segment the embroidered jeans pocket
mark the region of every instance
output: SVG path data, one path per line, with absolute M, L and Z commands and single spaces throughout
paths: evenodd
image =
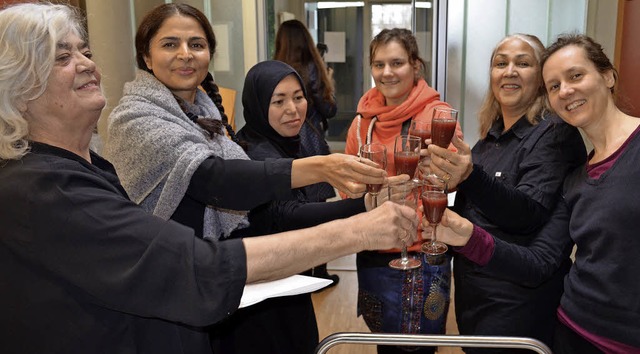
M 366 324 L 372 332 L 382 332 L 382 320 L 383 306 L 382 301 L 373 294 L 361 290 L 358 295 L 359 299 L 358 300 L 358 313 L 362 315 L 364 320 Z

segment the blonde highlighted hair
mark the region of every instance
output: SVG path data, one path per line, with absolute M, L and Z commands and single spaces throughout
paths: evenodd
M 27 153 L 29 147 L 27 140 L 29 133 L 28 123 L 22 115 L 27 103 L 41 96 L 46 89 L 48 80 L 54 64 L 57 43 L 69 33 L 74 33 L 83 39 L 87 38 L 82 17 L 77 9 L 66 5 L 56 5 L 48 3 L 26 3 L 10 6 L 0 11 L 0 160 L 19 159 Z
M 520 40 L 528 44 L 533 50 L 538 70 L 539 85 L 537 94 L 530 103 L 526 115 L 527 120 L 532 124 L 536 124 L 543 119 L 543 115 L 546 109 L 545 98 L 544 94 L 545 92 L 542 82 L 541 63 L 542 56 L 545 50 L 543 43 L 534 35 L 518 33 L 505 37 L 495 46 L 490 59 L 490 70 L 497 51 L 500 46 L 506 42 L 515 39 Z M 484 139 L 495 121 L 501 118 L 501 108 L 492 90 L 490 81 L 488 89 L 478 114 L 480 139 Z

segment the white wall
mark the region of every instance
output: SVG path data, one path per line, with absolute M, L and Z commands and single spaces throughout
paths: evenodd
M 91 48 L 97 65 L 102 73 L 102 86 L 107 99 L 107 105 L 103 111 L 98 126 L 99 134 L 104 140 L 108 115 L 118 103 L 121 96 L 124 83 L 133 79 L 135 62 L 132 36 L 133 32 L 131 20 L 130 0 L 112 0 L 108 2 L 100 0 L 86 0 L 88 30 Z
M 602 45 L 605 52 L 612 62 L 615 62 L 615 46 L 617 23 L 618 1 L 604 0 L 589 0 L 588 5 L 588 13 L 586 33 Z

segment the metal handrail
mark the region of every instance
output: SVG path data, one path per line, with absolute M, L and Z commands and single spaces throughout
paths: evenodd
M 340 344 L 364 344 L 387 345 L 414 346 L 434 346 L 457 347 L 503 348 L 526 349 L 534 351 L 541 354 L 553 354 L 549 347 L 537 340 L 531 338 L 519 337 L 489 336 L 438 335 L 397 334 L 379 333 L 343 333 L 331 334 L 320 342 L 315 351 L 316 354 L 324 354 L 331 348 Z

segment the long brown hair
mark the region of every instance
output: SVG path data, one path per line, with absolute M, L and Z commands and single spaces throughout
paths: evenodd
M 532 48 L 536 60 L 538 64 L 539 71 L 538 75 L 540 84 L 537 95 L 531 103 L 526 113 L 526 118 L 530 123 L 535 125 L 540 121 L 545 110 L 544 86 L 542 84 L 541 61 L 544 50 L 544 46 L 538 37 L 528 34 L 513 34 L 502 39 L 496 46 L 491 55 L 490 62 L 490 70 L 497 51 L 500 46 L 506 42 L 512 40 L 520 40 L 526 43 Z M 501 117 L 501 108 L 491 88 L 491 82 L 489 82 L 489 87 L 479 111 L 478 115 L 480 139 L 484 139 L 488 133 L 493 123 Z
M 144 58 L 150 54 L 150 44 L 152 39 L 156 34 L 166 19 L 177 15 L 191 17 L 199 23 L 205 33 L 208 44 L 210 57 L 213 58 L 217 44 L 214 32 L 208 20 L 204 14 L 197 9 L 187 4 L 171 3 L 160 5 L 156 7 L 144 17 L 137 31 L 135 41 L 137 67 L 153 74 L 152 70 L 147 67 Z M 219 88 L 215 83 L 212 76 L 209 72 L 201 84 L 201 86 L 214 103 L 221 114 L 221 122 L 216 120 L 203 118 L 194 119 L 194 121 L 206 131 L 211 138 L 217 134 L 222 134 L 222 126 L 224 126 L 228 134 L 234 142 L 239 143 L 235 133 L 228 122 L 228 118 L 224 111 L 222 104 L 222 98 L 219 92 Z M 187 113 L 185 109 L 178 98 L 176 98 L 181 107 Z
M 274 60 L 278 60 L 286 63 L 295 69 L 302 78 L 306 86 L 307 92 L 311 92 L 315 91 L 309 79 L 309 74 L 308 69 L 310 62 L 314 65 L 321 81 L 322 95 L 324 101 L 333 102 L 334 86 L 332 81 L 329 77 L 323 61 L 309 32 L 304 24 L 297 20 L 289 20 L 282 23 L 278 29 L 275 42 L 275 49 Z

